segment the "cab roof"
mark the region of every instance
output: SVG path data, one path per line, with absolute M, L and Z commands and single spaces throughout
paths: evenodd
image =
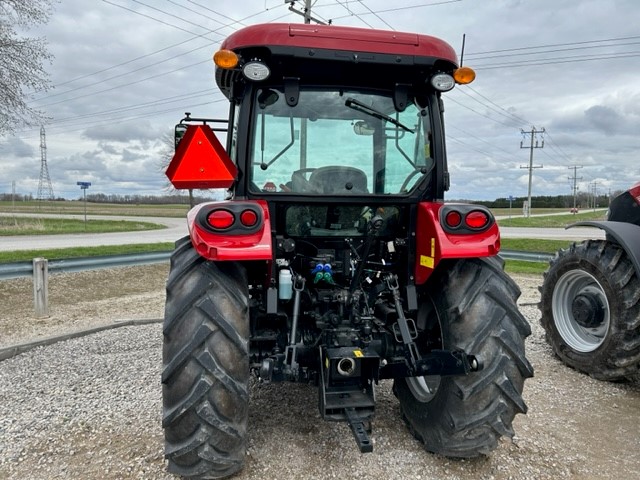
M 453 48 L 443 40 L 430 36 L 420 34 L 342 26 L 275 23 L 252 25 L 233 33 L 223 42 L 221 48 L 235 51 L 255 47 L 294 47 L 312 49 L 322 49 L 349 52 L 364 52 L 393 55 L 425 57 L 444 60 L 457 66 L 457 55 Z
M 318 25 L 273 23 L 250 26 L 233 33 L 221 45 L 221 50 L 231 50 L 240 57 L 239 67 L 228 69 L 216 68 L 215 76 L 217 85 L 227 98 L 242 97 L 246 80 L 240 72 L 244 62 L 260 61 L 269 66 L 271 81 L 282 83 L 285 78 L 294 79 L 301 83 L 320 85 L 329 84 L 356 84 L 373 88 L 395 88 L 396 84 L 421 85 L 435 72 L 452 73 L 457 67 L 457 55 L 451 46 L 442 40 L 428 35 L 351 27 Z

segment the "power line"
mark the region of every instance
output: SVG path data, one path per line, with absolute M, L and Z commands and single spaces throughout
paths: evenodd
M 463 89 L 457 89 L 457 91 L 465 95 L 486 108 L 503 117 L 504 117 L 515 125 L 509 125 L 515 128 L 515 126 L 524 123 L 528 123 L 525 121 L 521 121 L 516 117 L 512 116 L 508 114 L 502 113 L 507 111 L 502 108 L 498 109 L 476 98 L 468 93 Z M 491 104 L 495 105 L 492 101 Z M 506 125 L 500 122 L 499 123 Z
M 515 122 L 530 123 L 528 121 L 514 114 L 503 107 L 494 102 L 473 88 L 469 84 L 465 87 L 470 90 L 482 98 L 489 103 L 493 105 L 506 114 L 505 116 L 511 117 L 517 121 Z
M 535 46 L 516 47 L 507 49 L 500 49 L 481 52 L 472 52 L 467 54 L 468 56 L 483 55 L 506 52 L 513 52 L 526 50 L 546 48 L 568 46 L 582 45 L 594 43 L 609 42 L 629 40 L 636 39 L 640 39 L 640 36 L 630 36 L 626 37 L 622 37 L 594 40 L 588 40 L 584 41 L 563 43 L 539 45 Z
M 505 153 L 509 157 L 502 157 L 511 161 L 513 160 L 513 156 L 512 152 L 510 152 L 495 145 L 495 144 L 481 138 L 471 133 L 464 130 L 453 125 L 448 125 L 447 129 L 453 129 L 457 131 L 461 132 L 469 137 L 473 138 L 492 147 L 492 148 L 497 149 Z M 489 156 L 493 157 L 496 155 L 492 155 L 486 154 Z M 485 152 L 482 153 L 485 154 Z
M 466 109 L 471 111 L 476 114 L 488 119 L 494 122 L 510 128 L 514 128 L 513 125 L 507 124 L 489 116 L 477 111 L 470 107 L 464 104 L 450 96 L 446 98 L 448 102 L 452 102 Z
M 187 69 L 199 65 L 211 62 L 208 58 L 207 60 L 196 62 L 189 65 L 179 67 L 175 69 L 150 76 L 123 84 L 115 86 L 98 91 L 80 95 L 67 99 L 57 101 L 39 106 L 39 108 L 56 105 L 74 100 L 91 96 L 126 87 L 152 79 L 159 78 L 159 77 Z
M 474 68 L 476 70 L 488 70 L 508 67 L 511 68 L 537 66 L 543 66 L 567 63 L 575 63 L 591 61 L 604 60 L 631 58 L 640 56 L 640 51 L 633 51 L 635 52 L 630 52 L 615 54 L 602 54 L 602 56 L 583 56 L 561 57 L 550 59 L 546 61 L 541 60 L 521 61 L 509 62 L 498 64 L 481 65 Z
M 210 48 L 212 44 L 208 44 L 193 49 L 150 64 L 145 65 L 129 71 L 125 72 L 91 83 L 70 89 L 66 91 L 51 95 L 47 95 L 44 99 L 49 99 L 94 86 L 141 71 L 175 59 L 189 53 L 206 48 Z M 82 97 L 75 97 L 67 100 L 71 100 Z M 51 104 L 46 104 L 44 106 L 53 105 Z M 126 87 L 131 84 L 125 84 Z M 200 63 L 205 63 L 204 61 Z
M 464 0 L 445 0 L 442 1 L 425 4 L 414 5 L 408 6 L 377 10 L 375 12 L 360 14 L 362 15 L 366 15 L 395 12 L 405 10 L 420 8 L 437 6 L 447 4 L 458 3 Z M 334 17 L 333 21 L 341 19 L 347 18 L 351 15 L 345 15 L 347 16 Z M 328 5 L 322 5 L 323 7 Z
M 360 4 L 365 7 L 368 11 L 381 21 L 384 24 L 392 30 L 396 30 L 392 26 L 381 17 L 378 13 L 371 10 L 363 1 L 364 0 L 358 0 Z
M 120 88 L 124 88 L 133 84 L 138 83 L 167 74 L 174 73 L 176 70 L 162 73 L 148 77 L 109 88 L 96 92 L 91 93 L 86 95 L 82 95 L 66 99 L 62 101 L 49 103 L 43 106 L 49 106 L 62 103 L 70 102 L 77 99 L 95 95 Z M 132 63 L 136 61 L 172 48 L 202 37 L 202 35 L 195 35 L 195 36 L 182 42 L 164 48 L 152 53 L 144 55 L 108 68 L 102 69 L 91 74 L 84 75 L 63 83 L 62 84 L 70 83 L 70 82 L 106 71 L 124 65 Z M 160 61 L 143 67 L 138 68 L 128 72 L 105 79 L 99 82 L 95 82 L 89 86 L 91 86 L 99 84 L 111 79 L 120 77 L 130 73 L 136 72 L 149 67 L 164 62 Z M 242 24 L 243 21 L 254 16 L 264 13 L 264 11 L 260 11 L 249 15 L 237 21 L 225 16 L 227 18 L 231 19 L 233 23 L 238 23 Z M 183 52 L 182 54 L 176 55 L 164 60 L 165 61 L 190 53 L 206 46 L 193 49 L 188 52 Z M 133 13 L 140 14 L 155 21 L 159 20 L 131 9 L 126 9 Z M 188 66 L 179 68 L 179 70 L 193 66 L 198 64 L 193 64 Z M 71 90 L 62 93 L 69 93 L 69 91 L 85 88 L 86 86 Z M 129 110 L 133 107 L 121 108 L 121 110 Z M 123 6 L 104 1 L 107 3 L 121 7 Z M 221 28 L 233 25 L 231 23 L 222 26 Z M 38 99 L 40 101 L 48 97 L 45 97 Z M 160 23 L 166 24 L 167 22 L 160 21 Z M 207 61 L 198 62 L 201 63 L 206 63 Z M 193 3 L 197 5 L 196 1 L 191 3 Z M 141 4 L 143 2 L 137 2 Z
M 548 143 L 549 146 L 563 157 L 569 162 L 573 161 L 572 160 L 571 157 L 564 152 L 557 143 L 554 139 L 549 132 L 546 132 L 546 137 L 549 142 Z
M 119 4 L 113 2 L 109 0 L 102 0 L 103 2 L 122 9 L 157 22 L 174 28 L 193 35 L 193 32 L 171 23 L 151 16 L 138 11 Z M 211 30 L 206 33 L 197 35 L 203 37 L 209 33 L 213 33 Z M 158 10 L 152 7 L 148 7 L 156 10 Z M 197 26 L 200 28 L 204 28 L 205 27 Z M 140 1 L 136 3 L 141 3 Z

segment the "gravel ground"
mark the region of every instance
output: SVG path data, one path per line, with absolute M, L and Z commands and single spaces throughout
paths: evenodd
M 638 478 L 640 470 L 640 385 L 601 383 L 566 367 L 553 357 L 543 338 L 537 307 L 539 276 L 516 276 L 522 289 L 521 308 L 534 330 L 527 343 L 527 354 L 537 374 L 526 383 L 525 394 L 530 413 L 515 418 L 515 441 L 504 441 L 490 457 L 470 460 L 453 460 L 429 454 L 410 436 L 400 420 L 398 406 L 387 380 L 378 387 L 377 415 L 373 425 L 374 453 L 361 456 L 346 424 L 323 422 L 317 410 L 317 390 L 310 386 L 290 384 L 252 385 L 247 468 L 233 479 L 295 478 L 466 479 Z M 107 331 L 35 349 L 0 363 L 0 478 L 23 479 L 81 478 L 86 479 L 175 479 L 165 471 L 162 449 L 160 368 L 162 335 L 160 323 Z M 0 346 L 104 324 L 121 319 L 162 317 L 167 265 L 52 275 L 50 282 L 51 317 L 45 320 L 34 319 L 31 280 L 21 279 L 0 282 Z

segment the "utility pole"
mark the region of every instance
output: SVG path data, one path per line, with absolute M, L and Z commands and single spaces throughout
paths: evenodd
M 569 180 L 573 180 L 573 188 L 572 186 L 573 194 L 573 206 L 572 213 L 577 213 L 576 203 L 577 199 L 577 180 L 582 180 L 583 178 L 584 177 L 577 178 L 577 169 L 583 168 L 583 166 L 576 166 L 567 167 L 570 169 L 574 169 L 574 173 L 573 177 L 569 177 Z
M 592 186 L 593 192 L 593 211 L 597 210 L 596 209 L 597 199 L 597 186 L 598 182 L 596 181 L 595 181 L 590 184 Z
M 313 21 L 319 24 L 326 25 L 326 23 L 318 19 L 314 18 L 311 14 L 312 5 L 310 0 L 305 0 L 304 12 L 294 8 L 295 1 L 285 1 L 285 3 L 290 3 L 289 10 L 304 17 L 304 23 L 309 24 Z M 300 122 L 300 156 L 301 166 L 306 167 L 307 157 L 307 118 L 301 118 Z
M 326 23 L 316 18 L 311 15 L 311 10 L 312 6 L 311 4 L 311 0 L 304 0 L 305 4 L 304 11 L 297 10 L 294 6 L 296 1 L 289 0 L 285 0 L 285 3 L 290 3 L 289 10 L 295 13 L 304 17 L 304 23 L 309 24 L 313 21 L 318 24 L 326 25 Z
M 530 148 L 530 153 L 529 166 L 522 166 L 519 168 L 528 168 L 529 172 L 528 187 L 528 202 L 527 206 L 526 217 L 530 217 L 532 197 L 531 195 L 532 189 L 532 173 L 534 168 L 543 168 L 543 165 L 533 166 L 533 152 L 535 148 L 544 148 L 544 138 L 543 138 L 540 146 L 536 134 L 545 134 L 545 127 L 538 131 L 534 125 L 532 128 L 530 132 L 521 131 L 523 137 L 527 134 L 531 136 L 530 146 L 528 147 L 523 146 L 523 142 L 520 143 L 520 148 Z

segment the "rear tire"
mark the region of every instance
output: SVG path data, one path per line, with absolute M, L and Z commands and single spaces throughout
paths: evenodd
M 614 242 L 589 240 L 558 252 L 544 276 L 539 307 L 542 315 L 541 321 L 546 333 L 546 338 L 557 356 L 567 365 L 602 380 L 640 379 L 640 278 L 624 249 Z
M 444 261 L 427 285 L 420 292 L 418 315 L 416 321 L 419 333 L 416 343 L 421 354 L 435 348 L 462 349 L 478 358 L 484 365 L 483 369 L 465 376 L 428 376 L 395 380 L 394 390 L 399 399 L 403 418 L 412 434 L 423 443 L 428 451 L 451 457 L 473 457 L 488 453 L 494 449 L 501 436 L 513 437 L 512 421 L 517 413 L 526 413 L 527 408 L 522 396 L 525 379 L 533 375 L 532 367 L 525 357 L 524 339 L 531 333 L 530 326 L 518 310 L 515 299 L 521 294 L 516 284 L 503 272 L 503 262 L 497 258 Z
M 223 478 L 241 470 L 245 462 L 249 376 L 248 343 L 249 335 L 247 274 L 241 264 L 233 262 L 210 262 L 198 255 L 192 246 L 189 237 L 177 241 L 171 261 L 165 310 L 162 383 L 163 387 L 163 425 L 165 436 L 165 455 L 168 460 L 170 472 L 186 477 L 209 478 Z

